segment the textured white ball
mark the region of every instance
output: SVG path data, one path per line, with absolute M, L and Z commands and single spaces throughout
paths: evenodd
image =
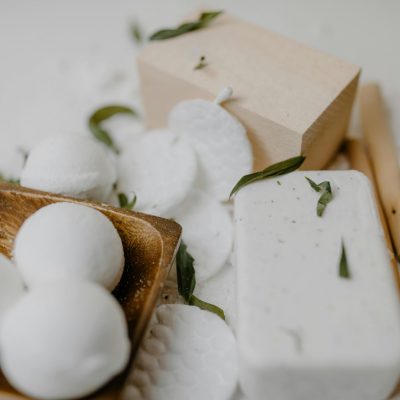
M 61 135 L 48 138 L 33 148 L 29 155 L 21 176 L 21 184 L 26 187 L 79 198 L 103 201 L 108 197 L 116 180 L 116 168 L 104 150 L 101 145 L 86 137 L 77 135 Z
M 4 374 L 13 386 L 29 396 L 40 399 L 72 399 L 87 395 L 106 383 L 126 366 L 130 350 L 126 322 L 123 312 L 116 300 L 100 286 L 86 282 L 76 281 L 64 281 L 49 285 L 44 285 L 29 292 L 9 310 L 5 316 L 0 334 L 1 363 Z
M 115 288 L 121 277 L 124 265 L 124 253 L 122 243 L 117 231 L 109 219 L 100 212 L 90 207 L 66 202 L 62 202 L 49 205 L 38 210 L 24 222 L 17 234 L 15 242 L 14 253 L 15 261 L 24 281 L 29 287 L 43 283 L 68 278 L 87 280 L 99 283 L 111 291 Z
M 24 291 L 24 287 L 23 282 L 17 269 L 7 258 L 0 254 L 0 327 L 4 313 L 23 295 Z

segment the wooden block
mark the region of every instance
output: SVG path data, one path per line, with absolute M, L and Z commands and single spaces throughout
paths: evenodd
M 234 98 L 223 105 L 247 127 L 255 157 L 254 169 L 261 169 L 267 165 L 301 153 L 308 157 L 302 169 L 318 169 L 324 167 L 335 153 L 343 138 L 347 127 L 360 71 L 359 67 L 307 47 L 292 40 L 227 15 L 221 15 L 206 28 L 171 39 L 148 43 L 139 57 L 139 72 L 141 80 L 141 88 L 148 128 L 166 127 L 168 113 L 177 102 L 187 99 L 198 98 L 213 100 L 223 87 L 230 86 L 234 89 Z M 194 69 L 201 55 L 205 55 L 208 65 L 199 71 Z

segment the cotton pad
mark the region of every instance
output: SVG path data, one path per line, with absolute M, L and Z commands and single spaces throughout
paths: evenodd
M 235 339 L 231 331 L 224 321 L 216 315 L 193 306 L 179 305 L 161 305 L 156 311 L 147 333 L 140 347 L 124 398 L 126 400 L 163 400 L 167 399 L 180 400 L 228 400 L 233 393 L 237 383 L 237 360 Z
M 145 134 L 142 139 L 134 142 L 123 153 L 119 161 L 118 169 L 119 173 L 118 190 L 126 193 L 133 192 L 137 195 L 136 209 L 148 213 L 166 217 L 170 217 L 173 210 L 181 204 L 188 194 L 193 185 L 196 178 L 197 166 L 196 157 L 191 147 L 186 143 L 180 141 L 176 135 L 168 131 L 158 130 Z
M 0 327 L 3 316 L 6 312 L 24 293 L 24 287 L 23 282 L 17 269 L 7 258 L 0 254 Z
M 48 138 L 33 148 L 28 157 L 21 175 L 21 185 L 31 188 L 79 198 L 103 201 L 108 197 L 116 180 L 116 171 L 114 165 L 107 155 L 101 145 L 86 137 L 77 135 L 61 135 Z
M 240 122 L 223 108 L 217 104 L 198 99 L 180 102 L 169 114 L 169 126 L 172 131 L 177 133 L 191 144 L 195 150 L 199 159 L 200 179 L 202 188 L 222 201 L 228 200 L 231 189 L 242 176 L 251 172 L 253 161 L 251 146 L 246 134 L 246 130 Z
M 182 225 L 183 229 L 182 235 L 190 253 L 195 258 L 196 279 L 199 281 L 205 280 L 218 272 L 223 266 L 228 258 L 232 248 L 233 234 L 232 220 L 226 208 L 214 198 L 207 194 L 198 190 L 194 190 L 176 213 L 175 218 L 178 223 Z
M 30 287 L 43 283 L 69 278 L 79 279 L 96 282 L 109 290 L 113 290 L 120 280 L 124 265 L 124 253 L 122 243 L 117 231 L 109 219 L 100 212 L 90 207 L 66 202 L 62 202 L 49 205 L 38 210 L 24 222 L 17 234 L 14 247 L 14 259 L 25 283 Z
M 30 291 L 5 315 L 0 336 L 0 359 L 3 372 L 8 380 L 14 387 L 28 396 L 40 399 L 73 399 L 87 395 L 97 389 L 123 370 L 129 360 L 130 346 L 127 334 L 127 326 L 123 311 L 115 299 L 102 287 L 88 282 L 66 280 L 36 288 Z

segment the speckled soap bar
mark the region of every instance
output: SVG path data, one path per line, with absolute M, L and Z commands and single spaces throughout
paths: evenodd
M 238 290 L 238 318 L 237 329 L 240 363 L 240 384 L 249 399 L 300 400 L 320 399 L 329 400 L 382 400 L 388 398 L 398 379 L 400 368 L 400 312 L 398 292 L 393 277 L 389 257 L 369 181 L 362 174 L 352 171 L 299 172 L 249 185 L 238 193 L 235 200 L 237 280 Z M 321 193 L 315 191 L 304 177 L 308 177 L 318 184 L 324 181 L 330 181 L 333 196 L 321 217 L 317 215 L 316 206 Z M 347 258 L 345 274 L 339 265 L 344 253 Z

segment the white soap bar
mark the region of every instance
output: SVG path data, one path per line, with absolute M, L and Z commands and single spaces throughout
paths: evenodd
M 237 329 L 240 360 L 240 380 L 243 390 L 249 399 L 298 400 L 322 399 L 327 400 L 383 400 L 389 396 L 398 379 L 400 370 L 400 311 L 398 294 L 383 234 L 376 211 L 370 184 L 364 175 L 351 171 L 298 172 L 249 185 L 238 193 L 235 200 L 237 281 L 238 289 L 238 318 Z M 320 195 L 309 186 L 306 176 L 318 183 L 328 180 L 331 184 L 334 196 L 321 218 L 316 215 L 316 205 Z M 340 277 L 339 270 L 342 240 L 345 246 L 351 279 Z

